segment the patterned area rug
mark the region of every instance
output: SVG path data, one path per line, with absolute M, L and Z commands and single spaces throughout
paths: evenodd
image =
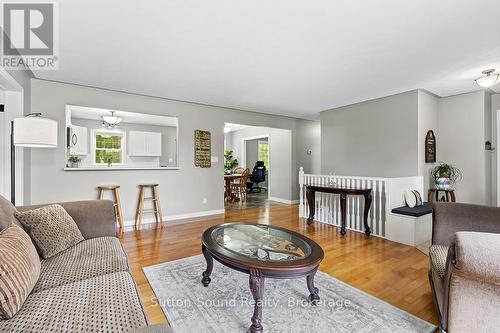
M 434 332 L 435 326 L 410 314 L 344 283 L 322 272 L 316 272 L 315 284 L 319 289 L 321 303 L 314 307 L 306 300 L 309 294 L 306 284 L 305 278 L 288 280 L 266 279 L 264 292 L 263 319 L 264 332 L 385 332 Z M 176 333 L 193 332 L 246 332 L 251 324 L 250 319 L 253 312 L 253 299 L 249 290 L 248 275 L 228 268 L 215 261 L 210 285 L 206 289 L 201 283 L 201 275 L 206 266 L 204 257 L 200 255 L 144 268 L 145 274 L 156 295 L 153 301 L 156 305 L 161 307 Z

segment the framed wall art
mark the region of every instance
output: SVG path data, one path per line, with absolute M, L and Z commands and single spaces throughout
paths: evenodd
M 211 133 L 208 131 L 198 130 L 194 130 L 194 154 L 195 166 L 205 168 L 211 168 Z
M 436 161 L 436 139 L 434 134 L 432 130 L 428 130 L 425 140 L 425 163 L 435 163 Z

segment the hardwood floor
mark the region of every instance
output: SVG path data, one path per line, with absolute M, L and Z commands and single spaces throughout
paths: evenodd
M 172 225 L 165 223 L 163 228 L 152 228 L 144 227 L 140 230 L 125 231 L 120 237 L 129 258 L 133 275 L 139 289 L 150 323 L 158 323 L 167 321 L 161 309 L 152 302 L 154 295 L 142 271 L 143 267 L 199 254 L 201 253 L 200 237 L 203 231 L 210 226 L 218 223 L 239 221 L 264 223 L 284 227 L 301 233 L 313 239 L 324 248 L 325 258 L 320 266 L 321 270 L 349 284 L 436 325 L 437 321 L 427 274 L 429 264 L 427 256 L 415 248 L 374 237 L 367 238 L 364 234 L 348 231 L 346 237 L 340 237 L 340 229 L 317 222 L 308 227 L 304 218 L 298 218 L 298 205 L 278 205 L 256 210 L 227 211 L 225 216 L 192 220 L 187 223 Z

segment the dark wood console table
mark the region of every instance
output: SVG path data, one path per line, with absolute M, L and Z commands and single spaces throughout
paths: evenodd
M 306 185 L 306 197 L 309 208 L 309 216 L 307 220 L 307 224 L 310 225 L 314 219 L 315 211 L 315 193 L 319 192 L 335 194 L 340 194 L 341 222 L 341 234 L 343 237 L 346 233 L 346 203 L 347 195 L 363 195 L 365 200 L 363 221 L 365 229 L 365 234 L 368 236 L 372 233 L 368 224 L 368 214 L 371 207 L 372 199 L 372 189 L 366 189 L 342 187 L 328 187 L 320 186 Z

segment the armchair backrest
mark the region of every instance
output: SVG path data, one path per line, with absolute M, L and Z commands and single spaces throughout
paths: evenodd
M 433 204 L 433 218 L 432 245 L 442 245 L 449 246 L 453 240 L 455 233 L 461 231 L 485 232 L 494 233 L 500 233 L 500 207 L 496 207 L 459 203 L 437 202 Z

